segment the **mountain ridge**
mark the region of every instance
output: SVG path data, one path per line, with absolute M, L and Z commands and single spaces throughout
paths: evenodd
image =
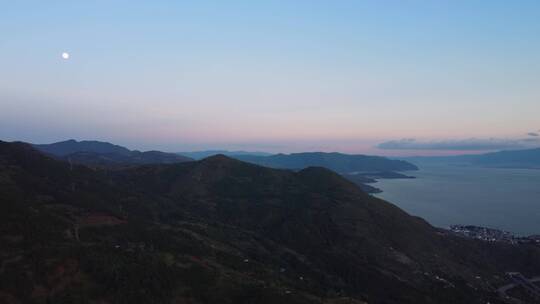
M 468 154 L 452 156 L 421 156 L 400 158 L 400 159 L 413 162 L 420 164 L 425 163 L 439 163 L 454 164 L 478 166 L 504 168 L 511 168 L 536 169 L 540 168 L 540 148 L 531 148 L 533 149 L 513 150 L 506 150 L 481 154 Z
M 489 286 L 501 284 L 504 271 L 515 270 L 528 274 L 540 272 L 539 249 L 531 246 L 507 246 L 460 239 L 443 233 L 420 218 L 409 215 L 392 204 L 368 195 L 337 174 L 327 169 L 313 167 L 298 171 L 265 168 L 220 155 L 196 162 L 145 165 L 116 170 L 92 170 L 84 166 L 70 164 L 44 155 L 25 144 L 0 143 L 0 194 L 2 198 L 0 220 L 2 235 L 12 236 L 0 254 L 8 260 L 21 256 L 0 273 L 1 293 L 25 300 L 49 299 L 54 302 L 85 298 L 113 303 L 169 302 L 171 298 L 198 303 L 276 303 L 329 303 L 348 298 L 357 303 L 481 303 L 498 301 Z M 68 260 L 73 264 L 76 280 L 62 285 L 36 275 L 40 273 L 51 275 Z M 30 257 L 43 265 L 34 270 Z M 19 285 L 11 283 L 13 277 L 21 278 Z M 22 269 L 31 269 L 32 277 L 25 275 Z M 66 280 L 70 277 L 65 272 L 60 277 Z M 22 286 L 33 292 L 20 292 Z
M 198 160 L 215 155 L 220 154 L 229 156 L 242 155 L 264 156 L 268 156 L 272 155 L 272 153 L 257 151 L 252 151 L 254 152 L 248 151 L 238 150 L 234 151 L 224 150 L 203 150 L 201 151 L 181 152 L 177 152 L 177 154 L 189 157 Z
M 193 161 L 193 159 L 172 153 L 168 153 L 159 151 L 147 151 L 143 152 L 135 150 L 130 150 L 124 147 L 106 142 L 96 141 L 78 141 L 72 139 L 64 141 L 48 144 L 33 144 L 34 148 L 58 158 L 72 162 L 84 164 L 96 167 L 120 167 L 133 165 L 182 162 Z
M 283 168 L 299 170 L 311 166 L 316 166 L 325 167 L 339 173 L 348 173 L 358 171 L 397 171 L 418 170 L 418 167 L 405 161 L 399 160 L 394 160 L 379 156 L 357 155 L 353 155 L 334 152 L 330 153 L 322 152 L 305 152 L 303 153 L 279 154 L 268 156 L 234 156 L 234 157 L 247 162 L 250 162 L 273 168 Z

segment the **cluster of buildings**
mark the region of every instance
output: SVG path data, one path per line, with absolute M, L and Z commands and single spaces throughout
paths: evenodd
M 500 242 L 512 244 L 534 244 L 540 246 L 540 235 L 524 236 L 517 236 L 510 232 L 501 230 L 483 227 L 468 225 L 454 225 L 450 227 L 450 231 L 456 235 L 468 238 L 477 239 L 482 241 L 491 242 Z

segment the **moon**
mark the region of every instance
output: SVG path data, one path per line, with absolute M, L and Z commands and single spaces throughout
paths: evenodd
M 70 54 L 66 52 L 63 52 L 61 55 L 61 57 L 65 60 L 69 59 L 70 58 Z

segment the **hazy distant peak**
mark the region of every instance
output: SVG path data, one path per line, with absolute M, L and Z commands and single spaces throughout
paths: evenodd
M 78 141 L 71 139 L 65 141 L 49 144 L 34 144 L 33 146 L 40 151 L 61 159 L 68 159 L 73 162 L 100 167 L 106 167 L 115 166 L 113 167 L 156 163 L 173 163 L 191 161 L 191 158 L 175 154 L 158 151 L 151 151 L 143 152 L 136 150 L 132 151 L 124 147 L 106 142 L 86 140 L 84 141 Z
M 254 156 L 250 155 L 242 156 L 233 156 L 236 158 L 245 161 L 261 165 L 275 168 L 294 169 L 298 170 L 309 167 L 323 167 L 338 172 L 342 173 L 364 171 L 396 171 L 417 170 L 418 168 L 414 165 L 405 161 L 394 160 L 378 156 L 356 155 L 345 154 L 334 152 L 330 153 L 322 152 L 303 152 L 305 153 L 279 154 L 268 156 Z
M 223 154 L 217 154 L 205 158 L 200 161 L 202 162 L 238 162 L 238 161 Z
M 540 168 L 540 148 L 531 148 L 533 149 L 515 150 L 506 150 L 482 154 L 474 154 L 451 156 L 436 156 L 414 157 L 404 158 L 404 159 L 422 163 L 443 163 L 456 164 L 454 163 L 488 167 L 511 168 Z
M 33 146 L 39 150 L 56 156 L 64 156 L 72 153 L 81 152 L 109 153 L 129 154 L 131 151 L 124 147 L 110 143 L 106 142 L 90 140 L 81 141 L 77 141 L 73 139 L 68 140 L 49 144 L 34 144 Z
M 246 151 L 238 150 L 240 151 L 217 150 L 204 150 L 202 151 L 182 152 L 178 152 L 175 154 L 181 155 L 192 158 L 197 160 L 202 159 L 215 155 L 220 154 L 228 156 L 269 156 L 273 154 L 265 152 L 257 151 Z

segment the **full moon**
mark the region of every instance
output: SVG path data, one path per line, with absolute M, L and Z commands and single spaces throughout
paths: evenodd
M 64 51 L 61 55 L 64 60 L 65 60 L 69 59 L 70 55 L 69 53 L 65 52 Z

